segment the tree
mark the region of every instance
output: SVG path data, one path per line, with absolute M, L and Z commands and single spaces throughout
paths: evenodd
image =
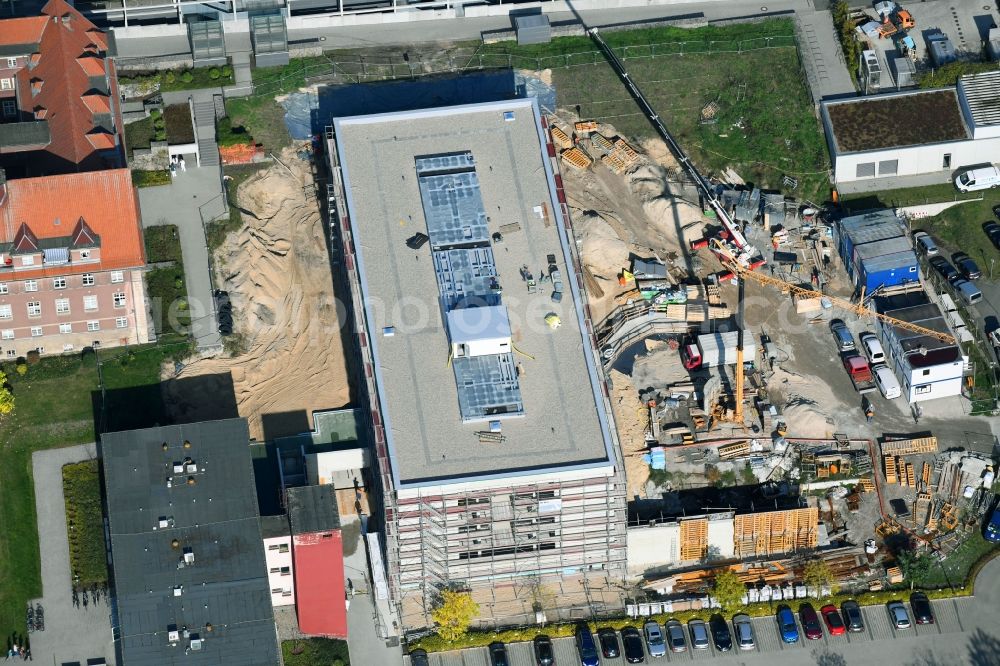
M 727 568 L 716 574 L 713 586 L 712 595 L 718 602 L 723 609 L 726 610 L 740 606 L 746 589 L 744 584 L 733 570 Z
M 836 593 L 838 588 L 837 582 L 827 562 L 820 559 L 812 559 L 806 565 L 804 571 L 803 578 L 807 588 L 814 588 L 819 595 L 824 587 L 828 587 L 832 593 Z
M 438 635 L 448 641 L 453 641 L 464 636 L 471 622 L 479 614 L 479 606 L 472 598 L 471 593 L 446 590 L 441 593 L 440 602 L 432 612 L 431 617 L 435 624 Z
M 0 416 L 9 415 L 14 411 L 14 397 L 7 381 L 7 376 L 5 372 L 0 371 Z
M 921 585 L 929 576 L 932 565 L 932 561 L 929 556 L 911 551 L 904 551 L 899 553 L 898 558 L 899 565 L 905 579 L 910 583 L 911 589 L 915 586 Z

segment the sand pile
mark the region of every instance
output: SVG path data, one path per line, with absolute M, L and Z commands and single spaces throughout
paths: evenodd
M 640 457 L 646 452 L 645 437 L 648 425 L 648 411 L 644 408 L 632 383 L 628 376 L 616 370 L 610 370 L 610 401 L 624 459 L 627 485 L 627 498 L 630 500 L 636 496 L 645 497 L 645 488 L 649 473 L 649 465 Z
M 243 338 L 243 352 L 232 358 L 201 359 L 186 366 L 176 379 L 212 374 L 231 374 L 239 414 L 249 420 L 252 437 L 264 438 L 262 419 L 267 415 L 293 413 L 297 416 L 289 418 L 287 428 L 301 431 L 301 412 L 340 407 L 349 402 L 349 390 L 330 265 L 319 208 L 314 195 L 309 165 L 297 159 L 290 149 L 281 156 L 288 169 L 276 164 L 246 181 L 239 189 L 238 204 L 244 211 L 244 227 L 228 237 L 215 256 L 217 285 L 229 292 L 233 304 L 236 336 Z M 170 401 L 186 411 L 213 396 L 191 396 L 188 382 L 165 382 Z M 296 433 L 282 431 L 282 418 L 270 418 L 267 436 Z
M 683 365 L 680 360 L 679 351 L 669 348 L 665 343 L 644 354 L 636 355 L 633 365 L 632 374 L 632 382 L 634 386 L 640 389 L 651 387 L 666 387 L 689 382 L 691 378 L 690 373 Z
M 617 286 L 617 277 L 620 271 L 628 265 L 629 253 L 629 245 L 622 241 L 611 226 L 601 217 L 592 213 L 585 213 L 576 217 L 574 224 L 579 242 L 580 254 L 583 263 L 602 284 L 607 281 Z
M 844 404 L 836 398 L 831 388 L 825 383 L 801 376 L 776 367 L 773 375 L 769 381 L 769 397 L 779 408 L 792 436 L 817 437 L 830 436 L 837 428 L 836 422 L 826 414 L 846 413 L 845 410 L 858 409 Z

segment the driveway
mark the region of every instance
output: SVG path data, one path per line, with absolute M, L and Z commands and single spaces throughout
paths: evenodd
M 192 321 L 191 332 L 199 350 L 206 351 L 221 349 L 222 340 L 218 330 L 210 271 L 209 256 L 203 222 L 216 219 L 228 211 L 222 191 L 221 167 L 216 165 L 197 167 L 193 154 L 186 161 L 187 171 L 179 171 L 170 185 L 140 188 L 139 195 L 143 227 L 171 224 L 177 225 L 181 244 L 188 297 Z
M 45 631 L 31 633 L 30 640 L 33 659 L 39 663 L 57 665 L 76 662 L 86 664 L 91 659 L 104 658 L 109 665 L 115 663 L 110 616 L 111 610 L 105 599 L 85 607 L 74 607 L 72 600 L 72 584 L 62 479 L 62 467 L 68 464 L 96 458 L 96 447 L 93 443 L 71 447 L 34 452 L 32 458 L 43 592 L 40 602 L 44 608 Z

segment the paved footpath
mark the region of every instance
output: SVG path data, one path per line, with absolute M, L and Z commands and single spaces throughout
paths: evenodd
M 32 459 L 43 590 L 43 597 L 39 600 L 44 608 L 45 631 L 32 633 L 30 637 L 33 660 L 38 663 L 58 665 L 77 662 L 85 665 L 89 660 L 104 658 L 108 664 L 115 664 L 110 617 L 110 608 L 106 600 L 86 608 L 73 606 L 72 599 L 70 562 L 62 478 L 63 465 L 96 458 L 96 444 L 86 444 L 72 447 L 33 452 Z

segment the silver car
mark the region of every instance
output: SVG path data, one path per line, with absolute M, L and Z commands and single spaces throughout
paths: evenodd
M 909 614 L 903 602 L 899 601 L 893 601 L 888 603 L 887 608 L 891 623 L 898 630 L 908 629 L 912 626 Z
M 649 654 L 653 657 L 664 657 L 666 654 L 666 647 L 663 632 L 659 624 L 654 621 L 650 621 L 643 624 L 643 629 Z
M 748 615 L 740 614 L 733 617 L 733 624 L 735 636 L 737 644 L 741 650 L 751 650 L 755 649 L 755 644 L 752 621 Z
M 693 649 L 698 650 L 708 649 L 709 645 L 709 633 L 706 623 L 700 619 L 693 619 L 688 622 L 688 627 L 691 639 L 691 644 Z
M 678 620 L 669 620 L 665 626 L 667 637 L 671 651 L 676 653 L 685 652 L 687 648 L 686 642 L 686 638 L 683 626 Z

